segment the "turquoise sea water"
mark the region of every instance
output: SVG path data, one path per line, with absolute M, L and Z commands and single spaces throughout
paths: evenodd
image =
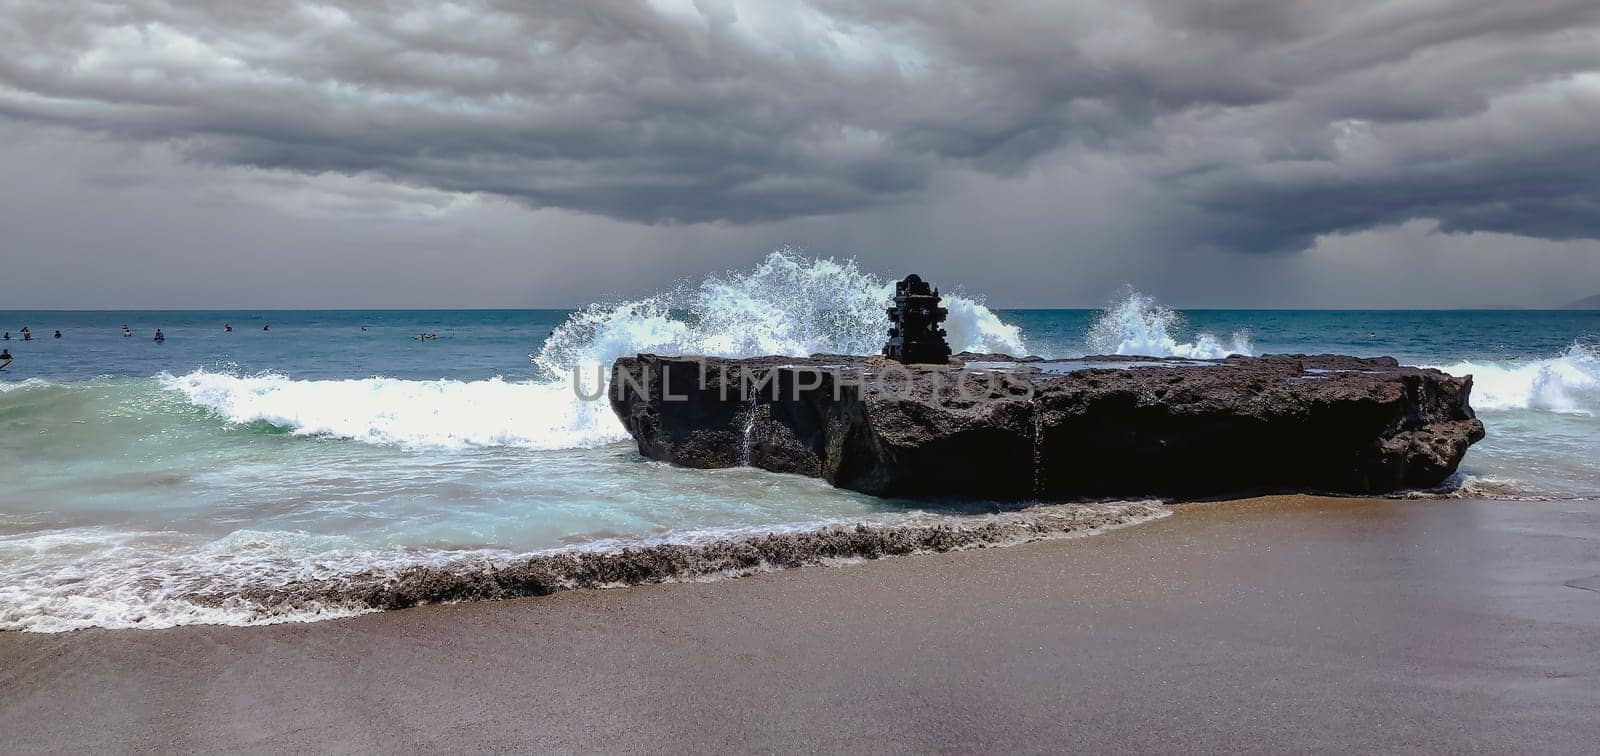
M 62 311 L 50 312 L 0 311 L 13 340 L 1 343 L 18 359 L 0 378 L 12 382 L 32 377 L 68 383 L 108 376 L 145 378 L 165 372 L 179 376 L 197 370 L 242 374 L 273 373 L 302 380 L 383 377 L 403 379 L 526 380 L 538 377 L 530 358 L 573 310 L 424 311 Z M 1557 356 L 1573 345 L 1600 342 L 1600 311 L 1372 311 L 1186 310 L 1174 335 L 1186 342 L 1193 333 L 1246 334 L 1255 353 L 1328 352 L 1366 356 L 1390 355 L 1414 364 L 1448 364 L 1465 360 L 1526 361 Z M 996 310 L 1001 320 L 1019 327 L 1029 352 L 1051 357 L 1076 356 L 1092 351 L 1084 339 L 1104 310 Z M 31 324 L 34 340 L 21 342 L 20 329 Z M 168 340 L 158 344 L 151 337 L 161 327 Z M 122 324 L 128 324 L 135 336 L 121 337 Z M 436 333 L 437 339 L 417 341 L 420 333 Z M 61 341 L 50 335 L 59 328 Z
M 816 481 L 749 470 L 688 471 L 640 459 L 604 403 L 579 401 L 572 390 L 573 372 L 585 383 L 616 356 L 641 351 L 732 355 L 869 351 L 882 341 L 885 283 L 847 265 L 776 257 L 754 270 L 654 298 L 575 311 L 462 311 L 0 312 L 14 361 L 0 378 L 0 628 L 50 631 L 92 626 L 159 627 L 195 622 L 255 623 L 336 616 L 361 609 L 335 606 L 270 609 L 246 601 L 197 603 L 188 598 L 304 579 L 566 548 L 598 548 L 645 539 L 695 539 L 745 531 L 899 517 L 915 506 L 838 491 Z M 1105 310 L 991 310 L 971 299 L 952 296 L 949 328 L 955 348 L 1066 357 L 1105 352 L 1210 356 L 1291 352 L 1384 355 L 1475 377 L 1474 401 L 1490 432 L 1464 463 L 1460 495 L 1583 498 L 1600 496 L 1600 359 L 1600 312 L 1493 312 L 1169 311 L 1129 293 Z

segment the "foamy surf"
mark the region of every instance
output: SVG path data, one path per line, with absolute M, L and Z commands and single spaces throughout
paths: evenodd
M 425 381 L 376 378 L 346 380 L 294 380 L 278 375 L 239 376 L 197 371 L 181 376 L 162 376 L 163 387 L 181 393 L 189 402 L 212 411 L 224 421 L 235 424 L 264 422 L 304 436 L 324 436 L 420 449 L 448 449 L 501 446 L 540 450 L 592 447 L 628 438 L 605 399 L 581 400 L 570 384 L 505 381 L 501 378 L 479 381 Z
M 420 449 L 451 449 L 500 446 L 540 450 L 594 447 L 628 438 L 601 393 L 615 359 L 640 353 L 693 354 L 734 357 L 828 353 L 871 354 L 880 350 L 889 326 L 884 304 L 891 299 L 894 283 L 861 271 L 853 261 L 808 258 L 791 250 L 774 251 L 752 270 L 707 277 L 698 286 L 613 305 L 592 305 L 573 314 L 550 335 L 533 358 L 537 380 L 426 381 L 377 378 L 342 380 L 296 380 L 273 374 L 243 376 L 199 370 L 181 376 L 161 375 L 162 384 L 231 424 L 266 423 L 298 435 L 330 437 Z M 1025 353 L 1021 332 L 979 302 L 959 295 L 948 295 L 948 337 L 955 351 Z
M 1451 375 L 1473 375 L 1472 405 L 1480 411 L 1534 410 L 1592 416 L 1600 411 L 1600 356 L 1592 346 L 1575 343 L 1555 358 L 1523 361 L 1463 361 L 1438 367 Z
M 1449 374 L 1473 377 L 1471 403 L 1485 423 L 1488 437 L 1473 448 L 1464 463 L 1458 486 L 1418 495 L 1523 500 L 1558 500 L 1587 499 L 1600 496 L 1600 482 L 1595 478 L 1594 460 L 1600 453 L 1600 427 L 1595 424 L 1600 412 L 1600 359 L 1592 346 L 1576 342 L 1554 357 L 1520 360 L 1466 360 L 1436 366 Z
M 512 324 L 507 313 L 455 316 L 440 342 L 413 343 L 408 336 L 442 315 L 397 316 L 367 332 L 364 313 L 302 317 L 309 334 L 288 353 L 274 343 L 288 328 L 255 337 L 199 335 L 212 324 L 192 322 L 158 352 L 111 335 L 94 348 L 111 355 L 143 354 L 139 377 L 34 373 L 0 379 L 0 456 L 16 461 L 0 497 L 0 628 L 46 632 L 88 627 L 149 628 L 203 623 L 249 625 L 329 619 L 398 606 L 675 580 L 706 580 L 806 564 L 847 563 L 880 555 L 965 548 L 1095 531 L 1094 526 L 1061 530 L 1032 521 L 1045 507 L 990 519 L 904 512 L 902 506 L 835 490 L 820 481 L 743 470 L 693 471 L 640 461 L 605 401 L 581 401 L 573 388 L 574 371 L 593 397 L 615 357 L 640 352 L 740 355 L 878 352 L 888 324 L 883 308 L 893 284 L 846 261 L 817 260 L 782 250 L 753 267 L 631 302 L 593 306 L 567 316 L 532 313 L 530 324 Z M 1541 342 L 1537 359 L 1452 361 L 1516 337 L 1441 327 L 1438 345 L 1417 325 L 1415 354 L 1434 354 L 1446 371 L 1477 376 L 1473 400 L 1488 424 L 1490 437 L 1472 449 L 1453 487 L 1409 495 L 1472 498 L 1563 498 L 1600 496 L 1592 461 L 1600 451 L 1595 351 L 1560 340 Z M 1131 290 L 1092 322 L 1082 313 L 995 313 L 977 300 L 946 292 L 949 340 L 956 350 L 1069 357 L 1089 352 L 1209 359 L 1254 350 L 1235 317 L 1182 316 Z M 1319 325 L 1287 338 L 1274 329 L 1271 342 L 1318 352 L 1361 344 L 1372 323 L 1308 313 Z M 417 355 L 490 367 L 437 372 Z M 412 371 L 403 378 L 370 377 L 396 363 Z M 515 360 L 537 348 L 525 378 Z M 1027 342 L 1011 319 L 1030 328 Z
M 1544 496 L 1529 492 L 1525 483 L 1512 478 L 1485 475 L 1481 476 L 1458 473 L 1442 485 L 1434 489 L 1403 491 L 1391 494 L 1386 498 L 1405 499 L 1487 499 L 1513 501 L 1542 501 L 1574 497 L 1562 497 Z
M 708 277 L 697 286 L 618 304 L 594 304 L 576 313 L 552 333 L 532 360 L 544 378 L 569 380 L 574 368 L 591 375 L 595 366 L 609 367 L 618 357 L 644 353 L 745 357 L 769 355 L 806 356 L 814 353 L 875 354 L 881 350 L 889 325 L 885 307 L 892 298 L 894 282 L 861 271 L 854 262 L 810 258 L 788 249 L 773 252 L 752 270 Z M 981 303 L 962 295 L 945 293 L 944 305 L 951 311 L 945 325 L 952 351 L 995 352 L 1020 355 L 1027 354 L 1022 333 Z
M 7 393 L 48 387 L 54 384 L 42 379 L 36 378 L 29 378 L 18 381 L 0 381 L 0 393 Z
M 1103 311 L 1086 336 L 1086 344 L 1090 354 L 1184 358 L 1193 359 L 1218 359 L 1237 354 L 1246 356 L 1253 355 L 1248 333 L 1241 331 L 1235 333 L 1227 343 L 1211 333 L 1196 333 L 1192 341 L 1180 341 L 1177 335 L 1183 323 L 1182 317 L 1172 309 L 1159 305 L 1153 298 L 1130 289 L 1120 301 Z
M 891 297 L 894 283 L 861 271 L 854 262 L 807 258 L 789 249 L 773 252 L 752 270 L 709 277 L 696 286 L 613 305 L 592 305 L 571 315 L 547 338 L 533 358 L 537 380 L 426 381 L 393 379 L 297 380 L 275 374 L 241 375 L 199 370 L 180 376 L 160 375 L 161 385 L 232 424 L 267 423 L 296 435 L 328 437 L 417 449 L 508 447 L 538 450 L 594 447 L 628 438 L 603 398 L 590 400 L 605 387 L 613 360 L 640 353 L 691 354 L 737 357 L 825 353 L 876 354 L 888 325 L 884 304 Z M 1252 352 L 1247 333 L 1236 333 L 1228 342 L 1205 332 L 1180 342 L 1181 317 L 1146 296 L 1130 290 L 1120 302 L 1104 311 L 1085 338 L 1090 351 L 1097 353 L 1209 359 Z M 978 301 L 959 295 L 946 295 L 948 337 L 953 350 L 1021 355 L 1028 351 L 1021 332 Z
M 422 604 L 546 595 L 557 591 L 737 577 L 765 571 L 1086 536 L 1166 517 L 1171 511 L 1157 502 L 1048 505 L 988 515 L 949 515 L 916 511 L 848 523 L 827 522 L 763 528 L 729 528 L 671 533 L 660 538 L 595 542 L 583 547 L 518 554 L 503 550 L 367 550 L 305 534 L 240 532 L 195 552 L 162 544 L 160 534 L 109 533 L 38 534 L 0 538 L 0 551 L 32 553 L 31 560 L 6 559 L 0 573 L 0 629 L 50 633 L 87 628 L 154 629 L 196 624 L 255 625 L 324 620 Z M 105 550 L 105 539 L 118 540 L 120 549 Z

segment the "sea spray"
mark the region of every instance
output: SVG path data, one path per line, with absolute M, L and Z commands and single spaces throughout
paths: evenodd
M 1536 410 L 1568 414 L 1593 416 L 1600 412 L 1600 354 L 1594 346 L 1576 342 L 1555 358 L 1521 361 L 1464 361 L 1438 366 L 1442 371 L 1455 375 L 1472 375 L 1473 379 L 1472 405 L 1480 411 Z
M 433 313 L 389 315 L 397 324 L 359 329 L 372 314 L 308 314 L 301 337 L 275 319 L 272 335 L 209 336 L 211 313 L 169 327 L 164 349 L 120 339 L 112 316 L 101 346 L 88 333 L 12 366 L 0 379 L 0 459 L 13 460 L 0 500 L 0 623 L 9 628 L 152 627 L 199 623 L 250 624 L 318 619 L 371 611 L 373 604 L 342 602 L 343 593 L 260 605 L 245 593 L 298 584 L 401 585 L 379 603 L 478 591 L 490 581 L 444 577 L 511 564 L 530 554 L 605 554 L 694 530 L 694 545 L 794 532 L 794 523 L 878 524 L 910 504 L 857 498 L 816 481 L 743 469 L 696 472 L 638 460 L 604 400 L 575 404 L 572 373 L 519 380 L 519 357 L 564 315 L 490 312 L 457 316 L 451 337 L 423 346 L 407 334 L 437 327 Z M 1267 313 L 1214 318 L 1231 325 L 1200 328 L 1224 335 L 1245 321 L 1268 332 L 1275 350 L 1385 352 L 1476 378 L 1472 399 L 1490 432 L 1467 456 L 1460 484 L 1436 495 L 1499 498 L 1592 498 L 1599 496 L 1600 414 L 1592 314 L 1522 312 L 1397 314 Z M 723 321 L 724 339 L 701 338 L 704 325 L 685 304 L 703 298 L 698 287 L 622 306 L 600 306 L 608 337 L 562 326 L 583 354 L 605 355 L 722 344 L 735 351 L 763 347 L 776 333 L 809 334 L 781 340 L 819 351 L 856 351 L 827 335 L 839 319 L 789 326 L 790 318 L 758 319 L 760 339 Z M 1028 324 L 1028 351 L 1055 357 L 1082 354 L 1084 314 L 1039 312 L 1004 316 Z M 1138 317 L 1115 343 L 1156 343 L 1163 354 L 1228 349 L 1228 338 L 1206 340 L 1177 320 Z M 957 348 L 1012 341 L 996 313 L 947 299 Z M 596 358 L 578 378 L 594 390 L 606 380 L 609 365 Z M 778 271 L 721 276 L 724 289 L 746 279 L 782 283 Z M 824 264 L 814 274 L 848 292 L 849 277 Z M 602 560 L 607 577 L 639 563 L 619 557 Z M 875 321 L 882 303 L 864 301 L 860 312 L 859 324 Z M 873 332 L 855 343 L 876 352 L 883 334 Z M 782 300 L 773 306 L 797 316 L 812 309 Z M 751 296 L 780 296 L 752 283 Z M 411 380 L 374 377 L 393 369 Z M 49 363 L 46 353 L 75 361 Z
M 1444 495 L 1466 498 L 1535 499 L 1592 499 L 1600 496 L 1600 482 L 1595 473 L 1594 460 L 1600 456 L 1600 354 L 1590 342 L 1573 343 L 1556 356 L 1539 359 L 1475 359 L 1442 364 L 1436 367 L 1452 375 L 1473 377 L 1471 403 L 1485 423 L 1488 435 L 1464 461 L 1461 485 L 1443 490 Z
M 802 356 L 814 353 L 877 354 L 889 329 L 886 308 L 894 284 L 860 270 L 854 261 L 812 259 L 786 248 L 770 254 L 752 270 L 709 276 L 697 286 L 615 305 L 593 304 L 573 314 L 550 334 L 532 358 L 538 377 L 533 381 L 486 380 L 468 381 L 425 381 L 378 378 L 343 380 L 294 380 L 274 374 L 243 376 L 199 370 L 180 376 L 162 375 L 163 385 L 234 424 L 265 422 L 299 435 L 331 437 L 414 448 L 453 448 L 499 446 L 545 450 L 596 446 L 628 438 L 603 397 L 610 366 L 618 357 L 646 353 L 747 357 L 772 354 Z M 1019 330 L 973 299 L 949 294 L 949 340 L 955 350 L 1023 354 L 1026 349 Z
M 233 424 L 264 422 L 300 435 L 336 437 L 377 444 L 390 444 L 419 449 L 440 449 L 499 446 L 546 450 L 587 447 L 623 440 L 627 437 L 604 400 L 583 401 L 566 382 L 513 382 L 497 378 L 477 381 L 425 381 L 378 378 L 342 380 L 294 380 L 276 375 L 239 376 L 197 370 L 183 376 L 161 376 L 162 385 Z
M 572 369 L 596 365 L 608 366 L 619 357 L 642 353 L 746 357 L 769 355 L 806 356 L 814 353 L 877 354 L 882 348 L 889 325 L 885 309 L 892 297 L 894 283 L 861 271 L 854 261 L 817 260 L 786 249 L 773 252 L 752 270 L 708 277 L 697 286 L 615 305 L 592 305 L 574 314 L 551 334 L 532 361 L 545 379 L 566 379 Z M 951 311 L 945 325 L 953 351 L 996 352 L 1020 355 L 1027 353 L 1020 329 L 1006 323 L 984 305 L 965 296 L 945 294 L 944 305 Z
M 1090 354 L 1104 354 L 1201 359 L 1218 359 L 1234 354 L 1253 355 L 1247 332 L 1236 332 L 1228 344 L 1208 332 L 1196 334 L 1192 342 L 1180 342 L 1177 336 L 1182 326 L 1182 317 L 1173 310 L 1157 304 L 1153 298 L 1130 289 L 1122 300 L 1105 310 L 1090 328 L 1085 340 Z

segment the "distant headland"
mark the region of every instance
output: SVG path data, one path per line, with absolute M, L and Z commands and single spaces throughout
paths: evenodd
M 1567 305 L 1567 309 L 1600 309 L 1600 293 L 1586 298 L 1578 300 Z

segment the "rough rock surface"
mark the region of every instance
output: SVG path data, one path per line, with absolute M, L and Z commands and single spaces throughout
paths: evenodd
M 609 400 L 645 456 L 691 467 L 716 468 L 743 465 L 822 478 L 837 486 L 882 496 L 978 498 L 1000 500 L 1141 496 L 1204 497 L 1275 491 L 1370 493 L 1437 486 L 1455 471 L 1465 451 L 1485 433 L 1468 402 L 1472 379 L 1398 364 L 1391 358 L 1285 355 L 1202 361 L 1116 360 L 1126 365 L 1052 372 L 1052 362 L 965 354 L 966 366 L 903 366 L 876 358 L 825 355 L 734 359 L 641 355 L 615 362 Z

